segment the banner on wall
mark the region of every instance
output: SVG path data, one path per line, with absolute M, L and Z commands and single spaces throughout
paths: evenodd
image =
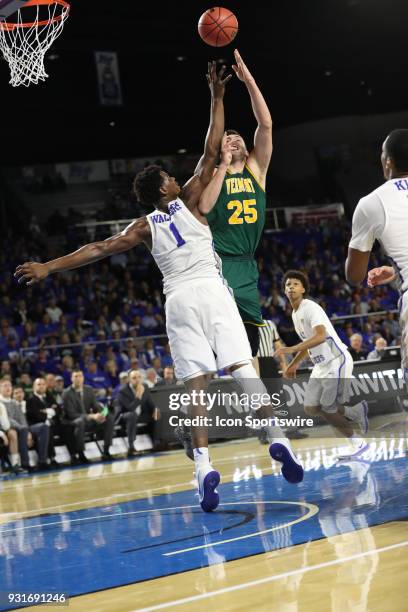
M 95 58 L 97 73 L 99 96 L 99 101 L 102 106 L 121 106 L 123 103 L 120 78 L 117 52 L 97 51 L 95 53 Z
M 323 220 L 332 219 L 339 219 L 344 216 L 344 206 L 340 203 L 335 203 L 333 204 L 285 208 L 285 217 L 288 225 L 301 225 L 313 223 L 318 223 Z
M 392 360 L 380 362 L 360 362 L 355 364 L 354 375 L 351 385 L 351 405 L 366 399 L 370 416 L 404 413 L 406 409 L 407 392 L 400 366 L 400 361 Z M 233 379 L 221 378 L 211 382 L 207 392 L 208 422 L 202 424 L 208 426 L 209 440 L 235 438 L 244 438 L 258 434 L 251 425 L 253 412 L 242 398 L 242 392 Z M 264 379 L 272 405 L 283 409 L 281 427 L 299 427 L 307 432 L 308 428 L 322 425 L 326 422 L 319 417 L 310 418 L 304 413 L 303 406 L 307 384 L 310 376 L 310 370 L 299 372 L 296 379 Z M 158 441 L 170 443 L 175 442 L 174 429 L 188 414 L 189 399 L 183 396 L 186 392 L 183 386 L 159 386 L 151 390 L 152 396 L 156 406 L 160 409 L 161 419 L 156 423 L 155 436 Z M 391 419 L 386 428 L 370 428 L 369 436 L 374 437 L 398 434 L 399 421 Z

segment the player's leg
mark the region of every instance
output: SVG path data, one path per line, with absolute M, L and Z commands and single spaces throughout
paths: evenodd
M 259 350 L 260 341 L 259 330 L 259 326 L 253 323 L 244 321 L 244 324 L 248 339 L 251 349 L 253 360 L 252 358 L 252 363 L 259 377 L 260 373 L 259 363 L 257 355 Z
M 253 410 L 256 405 L 256 414 L 261 419 L 267 419 L 271 422 L 266 428 L 266 432 L 270 445 L 269 450 L 272 457 L 282 463 L 282 473 L 287 480 L 294 483 L 299 482 L 303 479 L 303 469 L 293 453 L 289 440 L 285 436 L 282 430 L 275 422 L 276 415 L 270 401 L 268 392 L 253 366 L 251 359 L 252 355 L 244 325 L 234 299 L 225 287 L 221 287 L 214 299 L 216 305 L 211 311 L 212 324 L 210 333 L 210 321 L 206 320 L 204 325 L 212 340 L 214 350 L 217 356 L 217 364 L 219 369 L 229 368 L 232 375 L 245 395 L 250 397 L 260 398 L 260 401 L 250 402 L 250 406 Z
M 229 368 L 233 377 L 239 385 L 245 395 L 251 398 L 256 398 L 256 402 L 250 402 L 250 407 L 256 414 L 257 418 L 268 421 L 268 424 L 264 428 L 269 444 L 269 452 L 272 458 L 282 464 L 281 470 L 282 474 L 288 482 L 295 483 L 300 483 L 303 479 L 303 469 L 292 449 L 290 442 L 285 436 L 284 432 L 276 423 L 276 415 L 273 407 L 270 402 L 270 398 L 267 390 L 264 384 L 257 374 L 252 364 L 248 362 L 234 364 Z
M 189 393 L 197 392 L 192 397 L 189 409 L 189 417 L 208 417 L 205 400 L 203 394 L 208 386 L 211 372 L 216 371 L 215 357 L 206 332 L 202 324 L 203 312 L 211 311 L 211 294 L 209 290 L 212 283 L 207 283 L 203 281 L 202 286 L 188 288 L 170 296 L 166 303 L 166 324 L 171 352 L 175 367 L 177 378 L 182 379 Z M 178 427 L 175 432 L 176 436 L 182 443 L 188 455 L 195 462 L 201 508 L 207 512 L 215 509 L 219 502 L 218 494 L 215 489 L 220 480 L 220 475 L 211 466 L 208 451 L 208 428 L 204 425 L 200 425 L 187 432 L 183 427 Z
M 400 343 L 401 347 L 401 366 L 404 379 L 408 389 L 408 292 L 405 292 L 399 301 L 400 315 L 401 341 Z
M 208 417 L 207 404 L 204 393 L 207 391 L 211 376 L 207 374 L 203 374 L 184 381 L 188 393 L 192 394 L 192 399 L 189 409 L 189 416 L 198 420 L 199 424 L 191 427 L 191 435 L 195 467 L 195 471 L 198 487 L 200 505 L 205 512 L 209 512 L 215 509 L 219 503 L 219 496 L 216 488 L 220 481 L 220 474 L 212 467 L 209 455 L 208 442 L 208 426 L 205 425 L 205 418 Z
M 305 395 L 305 413 L 311 416 L 321 416 L 343 436 L 347 438 L 351 445 L 351 453 L 362 453 L 367 447 L 365 441 L 355 435 L 352 421 L 356 421 L 359 414 L 367 414 L 367 407 L 366 402 L 361 402 L 354 407 L 344 406 L 350 396 L 350 386 L 353 364 L 351 356 L 347 353 L 325 366 L 315 366 L 308 384 Z

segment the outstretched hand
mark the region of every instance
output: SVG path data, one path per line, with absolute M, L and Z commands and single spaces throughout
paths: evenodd
M 19 284 L 25 284 L 30 286 L 42 280 L 48 276 L 49 272 L 46 264 L 42 264 L 37 262 L 27 262 L 17 267 L 14 276 L 18 281 Z
M 206 75 L 211 94 L 214 99 L 223 99 L 225 92 L 225 87 L 226 85 L 232 77 L 232 75 L 228 75 L 224 78 L 226 67 L 227 66 L 223 65 L 217 75 L 217 65 L 215 61 L 211 61 L 213 62 L 208 62 L 208 71 Z
M 245 83 L 247 83 L 253 79 L 253 77 L 243 60 L 238 50 L 234 50 L 234 54 L 236 65 L 232 65 L 232 68 L 239 79 Z

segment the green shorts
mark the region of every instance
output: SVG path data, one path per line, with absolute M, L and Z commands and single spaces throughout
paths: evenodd
M 243 322 L 263 326 L 264 324 L 262 317 L 259 297 L 258 284 L 259 275 L 256 260 L 251 256 L 227 256 L 219 254 L 222 260 L 222 272 L 224 277 L 233 291 L 235 300 Z

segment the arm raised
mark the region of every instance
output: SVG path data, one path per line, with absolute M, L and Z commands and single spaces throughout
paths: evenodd
M 197 207 L 203 188 L 211 181 L 219 156 L 222 138 L 224 133 L 224 106 L 223 101 L 225 90 L 225 86 L 230 79 L 231 75 L 223 78 L 225 71 L 225 66 L 223 66 L 217 75 L 216 62 L 208 62 L 208 68 L 207 79 L 211 94 L 211 101 L 210 122 L 205 141 L 204 152 L 198 163 L 193 176 L 183 187 L 181 196 L 187 207 L 191 210 Z
M 272 120 L 270 112 L 265 100 L 254 78 L 239 54 L 238 50 L 234 50 L 234 54 L 237 64 L 233 68 L 238 78 L 245 83 L 250 96 L 253 112 L 257 122 L 257 126 L 254 137 L 254 147 L 249 156 L 248 162 L 252 169 L 256 172 L 259 179 L 265 180 L 273 149 L 272 140 Z
M 119 233 L 103 241 L 90 243 L 71 253 L 59 258 L 44 263 L 32 262 L 27 262 L 21 265 L 17 266 L 14 276 L 20 284 L 24 283 L 28 285 L 32 285 L 40 281 L 53 273 L 75 269 L 128 250 L 142 243 L 148 244 L 150 235 L 150 227 L 145 217 L 136 220 Z
M 211 180 L 202 193 L 199 200 L 198 209 L 202 215 L 207 215 L 213 208 L 220 194 L 227 169 L 232 160 L 232 147 L 231 138 L 225 135 L 224 136 L 221 147 L 221 160 L 216 173 L 212 176 Z

